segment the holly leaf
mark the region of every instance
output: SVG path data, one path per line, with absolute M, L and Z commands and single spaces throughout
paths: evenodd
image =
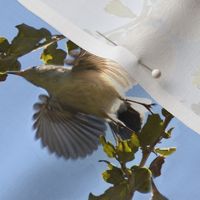
M 21 69 L 21 65 L 19 61 L 18 61 L 16 56 L 12 55 L 13 56 L 7 56 L 3 58 L 0 58 L 0 72 L 13 71 L 19 71 Z
M 102 175 L 104 180 L 107 182 L 112 184 L 115 185 L 121 184 L 124 180 L 124 178 L 123 173 L 121 169 L 109 163 L 108 165 L 109 169 L 110 170 L 106 170 L 105 173 L 104 171 Z
M 128 200 L 130 199 L 129 195 L 130 197 L 130 191 L 128 183 L 125 180 L 124 182 L 118 185 L 111 187 L 104 192 L 105 193 L 99 196 L 96 196 L 91 193 L 89 195 L 89 200 Z
M 154 159 L 150 165 L 149 169 L 150 169 L 154 178 L 160 176 L 161 174 L 162 165 L 163 165 L 165 161 L 165 157 L 161 156 L 158 156 L 158 157 Z
M 131 169 L 133 173 L 131 182 L 134 184 L 135 190 L 136 190 L 142 193 L 147 193 L 151 191 L 152 185 L 151 180 L 152 174 L 150 170 L 148 168 L 136 166 L 133 166 Z
M 8 41 L 5 37 L 0 37 L 0 72 L 5 72 L 11 70 L 17 71 L 21 69 L 21 65 L 19 61 L 18 62 L 18 57 L 22 56 L 32 51 L 38 47 L 43 39 L 49 39 L 50 41 L 51 36 L 50 32 L 46 29 L 42 28 L 40 29 L 36 29 L 32 27 L 25 24 L 21 24 L 21 25 L 16 26 L 18 30 L 18 34 L 12 41 L 10 45 Z
M 176 147 L 172 147 L 168 148 L 155 148 L 155 152 L 162 156 L 166 157 L 172 154 L 176 151 Z
M 17 59 L 17 55 L 16 57 L 13 53 L 13 55 L 9 55 L 8 53 L 11 46 L 6 38 L 2 37 L 0 37 L 0 72 L 5 72 L 9 70 L 20 70 L 21 66 L 21 65 Z M 4 74 L 4 79 L 1 75 L 2 80 L 4 80 L 5 76 Z
M 46 29 L 45 28 L 37 29 L 33 27 L 29 26 L 25 24 L 21 24 L 16 26 L 17 30 L 18 28 L 18 33 L 16 37 L 13 39 L 11 43 L 11 47 L 9 51 L 10 54 L 14 54 L 18 57 L 19 57 L 32 51 L 38 47 L 39 43 L 40 42 L 44 39 L 50 39 L 51 37 L 51 33 Z
M 54 44 L 52 44 L 48 46 L 44 50 L 40 57 L 43 62 L 47 65 L 49 64 L 58 65 L 64 65 L 64 61 L 67 55 L 67 53 L 61 49 L 57 49 L 57 45 L 58 46 L 55 42 Z
M 163 121 L 160 117 L 159 114 L 152 114 L 148 116 L 147 121 L 143 127 L 140 133 L 139 134 L 139 138 L 141 146 L 144 147 L 151 145 L 153 145 L 158 139 L 162 134 L 163 128 Z

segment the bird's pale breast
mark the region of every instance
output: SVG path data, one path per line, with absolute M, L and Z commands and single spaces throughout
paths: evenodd
M 92 71 L 88 71 L 78 72 L 80 73 L 73 74 L 69 77 L 61 81 L 57 82 L 57 86 L 55 91 L 50 92 L 51 94 L 56 96 L 57 100 L 62 104 L 60 105 L 66 105 L 73 108 L 78 111 L 86 113 L 95 115 L 100 117 L 104 117 L 104 113 L 110 113 L 114 107 L 117 103 L 119 95 L 115 88 L 111 79 L 105 74 L 96 71 L 90 70 Z

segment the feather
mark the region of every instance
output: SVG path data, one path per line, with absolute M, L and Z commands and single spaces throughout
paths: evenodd
M 62 156 L 68 159 L 76 159 L 81 157 L 85 157 L 90 154 L 97 149 L 99 142 L 99 136 L 105 134 L 106 127 L 104 121 L 96 117 L 87 115 L 82 113 L 73 113 L 68 110 L 62 108 L 55 99 L 46 95 L 40 95 L 39 98 L 40 102 L 36 103 L 33 107 L 35 111 L 33 118 L 34 122 L 33 127 L 36 131 L 36 138 L 41 140 L 43 146 L 48 148 L 51 153 L 55 153 L 58 157 Z

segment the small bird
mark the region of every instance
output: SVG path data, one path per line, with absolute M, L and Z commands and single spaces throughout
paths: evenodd
M 71 67 L 50 65 L 35 66 L 22 71 L 11 71 L 7 73 L 20 76 L 36 86 L 43 88 L 47 91 L 48 95 L 39 95 L 39 101 L 33 105 L 35 111 L 33 118 L 34 122 L 33 127 L 36 131 L 36 138 L 41 140 L 43 146 L 48 147 L 50 152 L 68 159 L 84 158 L 98 148 L 100 135 L 104 135 L 106 130 L 106 124 L 109 124 L 113 132 L 123 139 L 129 138 L 132 131 L 136 131 L 140 130 L 142 121 L 139 113 L 133 107 L 134 102 L 125 98 L 124 93 L 133 83 L 133 81 L 122 67 L 114 61 L 96 56 L 84 50 L 70 52 L 74 59 Z

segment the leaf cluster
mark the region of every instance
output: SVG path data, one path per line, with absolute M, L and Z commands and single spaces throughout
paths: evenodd
M 0 81 L 5 81 L 7 76 L 6 71 L 17 71 L 21 70 L 21 64 L 19 58 L 25 55 L 42 48 L 43 50 L 41 54 L 40 58 L 44 64 L 64 65 L 66 56 L 68 52 L 58 47 L 58 43 L 57 42 L 65 38 L 63 35 L 54 35 L 50 33 L 51 32 L 44 28 L 37 29 L 31 26 L 25 24 L 21 24 L 16 26 L 18 32 L 16 36 L 9 42 L 7 38 L 0 36 Z M 78 47 L 74 43 L 68 40 L 66 44 L 66 50 L 72 50 Z
M 108 169 L 101 174 L 105 182 L 112 184 L 112 186 L 105 191 L 102 195 L 96 196 L 90 193 L 89 200 L 129 200 L 133 199 L 134 194 L 136 191 L 142 193 L 152 193 L 152 200 L 168 200 L 158 190 L 153 180 L 155 178 L 160 176 L 162 167 L 165 161 L 165 158 L 170 155 L 176 151 L 176 147 L 161 148 L 157 147 L 157 144 L 160 144 L 163 139 L 170 139 L 173 128 L 167 129 L 167 127 L 173 116 L 168 112 L 164 109 L 162 109 L 163 120 L 159 114 L 150 113 L 147 118 L 146 122 L 138 133 L 133 132 L 131 137 L 127 140 L 118 139 L 116 144 L 112 144 L 112 143 L 106 140 L 104 136 L 100 136 L 100 142 L 107 157 L 116 160 L 119 164 L 117 166 L 106 160 L 101 160 L 101 162 L 107 163 Z M 127 167 L 127 162 L 133 162 L 136 156 L 138 151 L 141 151 L 142 155 L 140 163 L 136 165 L 135 163 L 132 167 Z M 145 166 L 147 161 L 149 157 L 152 153 L 156 156 L 152 161 L 149 166 Z

